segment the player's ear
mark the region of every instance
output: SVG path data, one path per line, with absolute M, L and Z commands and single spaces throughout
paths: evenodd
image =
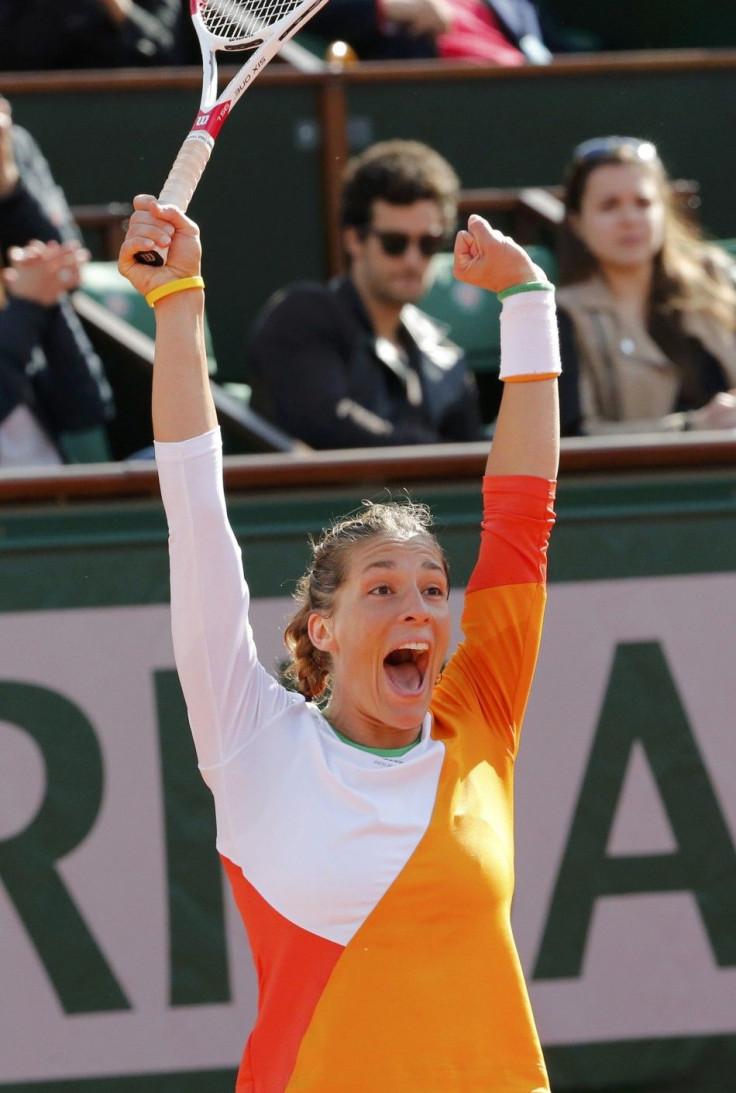
M 343 228 L 342 236 L 343 248 L 350 260 L 354 259 L 360 252 L 364 245 L 364 241 L 361 235 L 356 228 L 352 227 Z
M 330 620 L 322 615 L 317 613 L 312 613 L 308 620 L 308 634 L 313 646 L 317 649 L 324 652 L 334 652 L 334 640 Z

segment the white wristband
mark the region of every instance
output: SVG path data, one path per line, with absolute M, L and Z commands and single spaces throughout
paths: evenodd
M 502 381 L 519 382 L 539 380 L 558 376 L 561 372 L 559 343 L 554 293 L 548 290 L 542 289 L 515 293 L 503 299 L 501 315 L 501 364 L 499 376 Z

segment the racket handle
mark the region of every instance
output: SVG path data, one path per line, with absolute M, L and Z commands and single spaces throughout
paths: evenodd
M 206 165 L 209 160 L 214 143 L 208 134 L 197 133 L 188 135 L 181 147 L 158 199 L 161 204 L 170 204 L 176 206 L 182 213 L 186 212 Z M 153 247 L 149 250 L 140 252 L 135 255 L 135 260 L 141 264 L 160 267 L 166 264 L 168 248 Z

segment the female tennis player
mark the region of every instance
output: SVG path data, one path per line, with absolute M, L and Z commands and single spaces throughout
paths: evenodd
M 227 520 L 221 470 L 221 448 L 202 338 L 204 304 L 198 228 L 179 211 L 139 196 L 120 258 L 120 269 L 155 307 L 157 328 L 153 399 L 156 454 L 170 533 L 172 620 L 176 658 L 203 777 L 215 796 L 218 847 L 248 934 L 259 978 L 259 1010 L 241 1063 L 238 1093 L 544 1093 L 550 1088 L 509 921 L 513 882 L 512 774 L 541 631 L 547 547 L 558 453 L 557 377 L 559 361 L 552 289 L 521 248 L 476 216 L 456 238 L 455 267 L 458 278 L 502 295 L 502 370 L 505 392 L 483 484 L 484 509 L 478 561 L 467 588 L 463 618 L 464 641 L 445 664 L 449 644 L 448 571 L 425 508 L 411 503 L 368 504 L 324 532 L 297 590 L 297 609 L 285 632 L 298 692 L 285 689 L 259 664 L 248 620 L 248 595 L 238 548 Z M 150 246 L 170 247 L 165 268 L 137 265 L 134 253 Z

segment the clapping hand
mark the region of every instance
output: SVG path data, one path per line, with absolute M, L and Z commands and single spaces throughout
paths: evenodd
M 691 424 L 692 428 L 700 430 L 736 429 L 736 389 L 718 393 L 704 406 L 690 413 Z
M 8 254 L 8 267 L 2 271 L 3 282 L 6 290 L 10 295 L 48 307 L 56 304 L 63 295 L 79 286 L 82 266 L 90 259 L 90 253 L 75 240 L 61 244 L 55 241 L 45 243 L 34 239 L 23 247 L 11 247 Z

